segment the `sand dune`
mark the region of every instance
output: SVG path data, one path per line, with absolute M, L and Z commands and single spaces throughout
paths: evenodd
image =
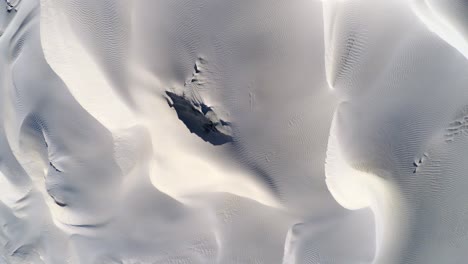
M 468 112 L 468 26 L 466 1 L 306 0 L 288 1 L 142 0 L 0 0 L 0 263 L 91 264 L 119 263 L 202 264 L 331 264 L 464 263 L 468 258 L 466 153 Z

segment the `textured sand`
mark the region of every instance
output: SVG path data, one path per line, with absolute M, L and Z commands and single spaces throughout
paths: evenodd
M 59 264 L 147 264 L 359 264 L 460 264 L 468 260 L 468 163 L 466 157 L 468 142 L 468 3 L 464 0 L 392 0 L 256 0 L 244 1 L 222 0 L 0 0 L 0 264 L 32 263 Z

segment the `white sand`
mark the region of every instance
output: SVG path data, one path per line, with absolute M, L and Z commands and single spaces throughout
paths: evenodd
M 365 263 L 388 264 L 459 264 L 468 260 L 468 187 L 466 153 L 468 146 L 468 3 L 464 0 L 298 0 L 294 1 L 272 0 L 231 1 L 227 0 L 0 0 L 0 264 L 32 263 L 61 264 L 153 263 L 164 264 L 350 264 Z

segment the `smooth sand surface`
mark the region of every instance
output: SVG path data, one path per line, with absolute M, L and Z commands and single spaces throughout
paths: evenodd
M 468 3 L 464 0 L 294 0 L 240 0 L 0 0 L 0 264 L 35 263 L 54 264 L 346 264 L 460 264 L 468 260 L 468 161 Z

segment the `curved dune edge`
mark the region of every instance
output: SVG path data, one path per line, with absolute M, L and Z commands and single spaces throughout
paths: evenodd
M 373 263 L 394 263 L 398 258 L 403 244 L 397 234 L 405 231 L 406 226 L 404 217 L 405 213 L 404 204 L 401 200 L 401 195 L 396 187 L 390 182 L 386 181 L 384 175 L 376 175 L 366 171 L 362 168 L 358 169 L 347 163 L 340 146 L 336 134 L 338 128 L 336 117 L 332 122 L 328 144 L 327 155 L 325 166 L 326 183 L 330 192 L 339 204 L 347 209 L 352 210 L 362 209 L 368 207 L 373 211 L 376 228 L 376 254 Z
M 468 36 L 464 36 L 460 29 L 456 27 L 451 23 L 448 20 L 447 14 L 443 14 L 440 10 L 435 9 L 431 4 L 430 1 L 424 0 L 412 0 L 411 3 L 411 7 L 418 18 L 426 25 L 428 29 L 436 34 L 452 46 L 462 54 L 468 59 Z M 468 24 L 465 26 L 468 27 Z
M 140 1 L 146 4 L 138 6 L 119 0 L 85 1 L 71 0 L 22 0 L 17 8 L 0 13 L 0 195 L 0 263 L 77 264 L 189 263 L 194 264 L 253 264 L 266 263 L 305 264 L 404 263 L 425 263 L 440 253 L 439 259 L 464 258 L 466 239 L 464 140 L 459 140 L 467 134 L 466 110 L 450 122 L 440 117 L 434 126 L 435 113 L 449 103 L 448 112 L 466 103 L 463 55 L 467 57 L 467 43 L 459 24 L 427 2 L 413 1 L 413 10 L 422 22 L 411 26 L 403 40 L 388 41 L 389 52 L 373 61 L 386 33 L 395 39 L 407 21 L 417 22 L 408 3 L 391 6 L 393 12 L 404 5 L 406 15 L 388 31 L 379 31 L 377 26 L 368 29 L 379 33 L 359 35 L 362 26 L 385 13 L 385 8 L 353 25 L 354 18 L 366 1 L 328 1 L 321 6 L 312 1 L 298 0 L 305 6 L 250 1 L 238 6 L 235 1 Z M 449 166 L 439 166 L 438 156 L 422 147 L 418 139 L 438 135 L 435 148 L 456 147 L 441 159 Z M 356 100 L 342 126 L 333 110 L 339 103 L 340 99 Z M 372 164 L 374 156 L 379 163 L 381 153 L 397 156 L 394 163 Z M 367 70 L 383 73 L 377 77 L 365 75 Z M 396 176 L 379 168 L 393 166 Z M 140 22 L 136 21 L 135 10 L 145 14 Z M 204 18 L 218 14 L 222 23 Z M 166 11 L 170 16 L 152 20 Z M 424 97 L 426 92 L 436 94 L 433 99 Z M 439 241 L 446 243 L 445 247 L 435 247 Z M 129 27 L 129 21 L 136 22 L 135 28 Z M 386 151 L 396 146 L 399 152 Z M 362 166 L 359 159 L 374 169 Z M 158 53 L 172 52 L 166 57 Z M 349 134 L 340 133 L 347 127 Z

